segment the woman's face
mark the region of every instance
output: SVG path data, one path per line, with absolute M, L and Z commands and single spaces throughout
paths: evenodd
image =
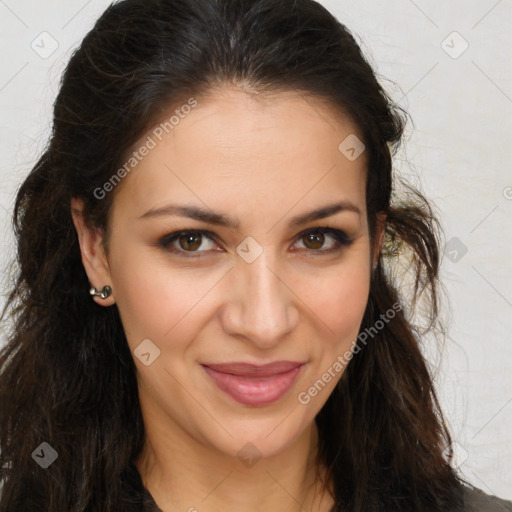
M 271 456 L 291 445 L 311 424 L 341 376 L 347 359 L 344 355 L 357 336 L 368 297 L 371 267 L 365 196 L 366 161 L 364 152 L 355 159 L 360 149 L 356 127 L 346 119 L 333 118 L 333 110 L 317 100 L 294 93 L 280 93 L 264 100 L 227 87 L 199 100 L 196 107 L 159 141 L 150 131 L 141 140 L 140 147 L 150 134 L 157 144 L 124 179 L 115 194 L 111 217 L 107 276 L 95 278 L 99 286 L 110 283 L 137 367 L 142 411 L 171 435 L 176 432 L 227 455 L 236 456 L 249 442 L 264 456 Z M 236 363 L 259 366 L 284 361 L 264 370 Z M 326 209 L 323 215 L 310 214 Z

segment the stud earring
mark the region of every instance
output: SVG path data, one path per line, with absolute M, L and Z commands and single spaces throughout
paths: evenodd
M 106 285 L 99 291 L 94 287 L 90 287 L 90 295 L 93 296 L 98 296 L 102 299 L 105 299 L 111 295 L 112 291 L 111 287 L 107 285 Z

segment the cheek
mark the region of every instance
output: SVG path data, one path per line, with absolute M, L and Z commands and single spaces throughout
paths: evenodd
M 345 267 L 341 266 L 326 279 L 322 279 L 317 286 L 310 288 L 309 298 L 306 302 L 316 314 L 316 343 L 310 347 L 312 355 L 318 362 L 315 372 L 323 372 L 342 356 L 342 361 L 348 361 L 347 352 L 352 350 L 358 335 L 368 300 L 370 284 L 369 270 L 366 258 L 362 256 L 358 262 Z M 341 376 L 341 371 L 337 371 L 337 377 Z M 311 280 L 308 281 L 311 286 Z
M 346 334 L 358 329 L 364 313 L 368 299 L 370 284 L 369 268 L 364 255 L 353 264 L 341 265 L 324 274 L 315 277 L 305 275 L 301 280 L 300 292 L 298 294 L 316 315 L 319 323 L 333 336 L 341 340 Z
M 338 282 L 338 290 L 332 295 L 330 309 L 332 330 L 338 334 L 343 340 L 349 335 L 356 336 L 367 304 L 369 291 L 369 280 L 366 267 L 348 273 L 341 282 Z
M 220 278 L 216 272 L 203 272 L 191 269 L 175 269 L 171 271 L 164 258 L 150 261 L 143 251 L 126 249 L 117 250 L 117 255 L 112 254 L 112 279 L 117 304 L 129 344 L 132 349 L 143 340 L 148 338 L 159 345 L 171 339 L 175 340 L 168 348 L 179 350 L 180 346 L 177 340 L 187 340 L 199 327 L 197 315 L 201 310 L 201 304 L 208 292 Z M 188 335 L 184 330 L 191 331 Z
M 304 376 L 297 399 L 302 405 L 308 405 L 316 414 L 327 400 L 352 359 L 355 345 L 368 300 L 370 281 L 367 260 L 363 254 L 360 260 L 351 265 L 341 266 L 326 280 L 321 281 L 322 286 L 316 286 L 311 292 L 310 297 L 312 308 L 318 315 L 318 320 L 313 327 L 314 331 L 313 342 L 308 345 L 312 363 L 308 371 Z

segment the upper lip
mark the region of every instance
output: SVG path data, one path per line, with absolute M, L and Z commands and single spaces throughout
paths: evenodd
M 258 365 L 242 362 L 234 362 L 214 364 L 207 363 L 203 363 L 203 365 L 213 370 L 223 373 L 247 377 L 266 377 L 281 374 L 292 370 L 300 366 L 305 363 L 293 361 L 286 361 L 276 361 L 262 365 Z

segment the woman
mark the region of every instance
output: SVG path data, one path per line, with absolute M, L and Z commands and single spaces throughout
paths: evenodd
M 15 325 L 0 358 L 2 493 L 0 511 L 131 511 L 148 510 L 385 511 L 512 510 L 512 504 L 470 489 L 450 466 L 450 439 L 419 344 L 420 338 L 410 319 L 419 296 L 430 298 L 429 324 L 435 328 L 438 310 L 438 223 L 424 197 L 413 189 L 397 201 L 390 148 L 400 143 L 405 116 L 386 96 L 349 31 L 313 0 L 125 0 L 109 7 L 69 61 L 55 105 L 54 129 L 47 149 L 19 190 L 14 211 L 20 272 L 6 308 Z M 401 255 L 411 258 L 415 285 L 413 297 L 398 294 L 395 265 Z

